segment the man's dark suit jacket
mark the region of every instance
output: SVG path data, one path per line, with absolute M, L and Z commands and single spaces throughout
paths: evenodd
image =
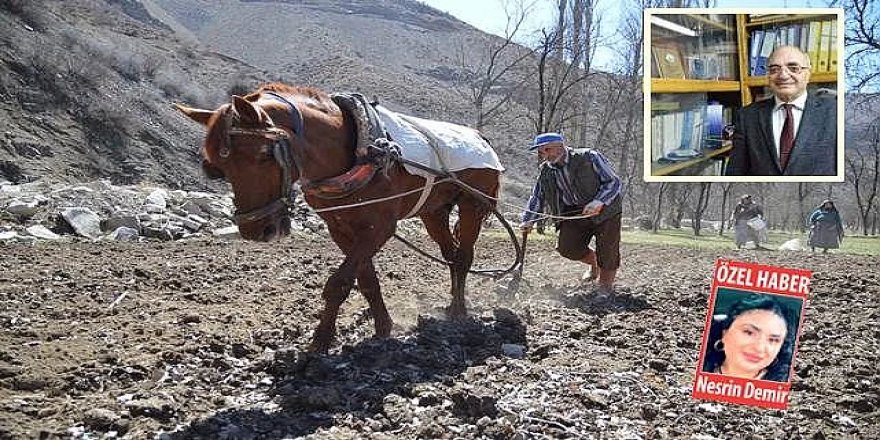
M 736 176 L 825 176 L 836 175 L 837 159 L 837 123 L 836 96 L 827 94 L 819 95 L 810 94 L 807 98 L 793 149 L 786 168 L 782 170 L 773 136 L 772 113 L 775 102 L 773 98 L 753 103 L 740 111 L 735 126 L 733 138 L 733 148 L 725 175 Z

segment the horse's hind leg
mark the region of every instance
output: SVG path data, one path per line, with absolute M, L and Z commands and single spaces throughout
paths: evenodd
M 457 241 L 450 231 L 449 226 L 449 209 L 446 208 L 442 210 L 422 215 L 421 218 L 430 237 L 439 245 L 443 258 L 453 264 L 450 265 L 451 281 L 451 291 L 453 298 L 453 302 L 447 310 L 448 317 L 454 318 L 463 317 L 466 313 L 465 305 L 463 299 L 460 303 L 456 303 L 455 298 L 455 292 L 461 290 L 457 284 L 460 282 L 461 277 L 458 276 L 459 266 L 455 264 L 458 246 Z
M 322 294 L 325 304 L 320 316 L 320 322 L 315 332 L 309 349 L 310 351 L 325 352 L 329 349 L 336 332 L 336 322 L 340 306 L 348 297 L 353 285 L 358 262 L 348 255 L 343 262 L 330 277 L 325 284 Z
M 486 207 L 475 203 L 459 203 L 459 218 L 455 228 L 455 240 L 458 244 L 453 260 L 453 280 L 452 301 L 450 305 L 450 316 L 466 316 L 465 296 L 466 278 L 473 262 L 475 244 L 481 229 L 482 223 L 486 214 Z
M 372 259 L 369 259 L 362 263 L 357 274 L 358 286 L 369 305 L 370 312 L 374 321 L 375 333 L 377 337 L 384 338 L 390 336 L 391 329 L 394 324 L 387 310 L 381 295 L 381 290 L 379 282 Z

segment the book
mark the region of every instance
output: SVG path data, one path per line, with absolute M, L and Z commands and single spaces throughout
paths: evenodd
M 838 67 L 837 50 L 837 23 L 836 19 L 830 22 L 830 31 L 831 29 L 829 47 L 828 70 L 830 72 L 837 72 Z
M 681 105 L 678 101 L 669 101 L 653 100 L 652 98 L 651 105 L 651 111 L 674 111 L 680 109 Z
M 717 148 L 721 147 L 724 127 L 723 110 L 724 110 L 722 105 L 716 101 L 710 101 L 706 106 L 705 113 L 706 138 L 704 144 L 706 148 Z
M 770 55 L 775 47 L 776 39 L 778 34 L 778 30 L 775 29 L 771 30 L 765 30 L 765 32 L 762 44 L 755 67 L 755 76 L 763 76 L 767 74 L 767 62 Z
M 810 60 L 812 69 L 815 71 L 819 66 L 819 57 L 821 38 L 820 39 L 822 25 L 821 21 L 814 21 L 809 23 L 810 27 L 807 41 L 808 49 L 808 53 Z
M 763 42 L 763 38 L 764 34 L 763 30 L 755 30 L 751 35 L 750 41 L 749 64 L 749 74 L 752 76 L 756 76 L 756 69 L 758 58 Z
M 821 23 L 821 29 L 819 38 L 820 40 L 817 56 L 818 64 L 814 71 L 818 72 L 828 72 L 828 62 L 830 45 L 831 29 L 831 20 L 823 20 Z
M 656 60 L 660 77 L 674 79 L 686 79 L 685 71 L 681 56 L 681 52 L 677 46 L 673 45 L 653 45 L 652 52 Z
M 800 30 L 799 35 L 799 39 L 798 46 L 804 53 L 808 53 L 809 51 L 808 39 L 809 35 L 810 25 L 809 23 L 804 23 L 798 26 Z

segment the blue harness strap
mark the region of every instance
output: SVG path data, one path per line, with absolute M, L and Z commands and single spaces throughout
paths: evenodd
M 264 94 L 286 104 L 290 108 L 291 124 L 291 128 L 298 137 L 302 138 L 304 134 L 304 124 L 302 115 L 296 106 L 290 101 L 279 94 L 269 91 L 264 92 Z

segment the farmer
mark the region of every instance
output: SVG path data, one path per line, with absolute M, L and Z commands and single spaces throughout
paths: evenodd
M 827 253 L 827 249 L 834 249 L 839 248 L 841 242 L 844 234 L 842 222 L 839 213 L 831 200 L 824 200 L 811 214 L 808 221 L 808 226 L 810 227 L 809 238 L 809 245 L 814 253 L 817 247 L 824 249 L 822 253 Z
M 606 294 L 613 292 L 613 284 L 620 261 L 619 245 L 621 230 L 621 199 L 622 183 L 605 157 L 595 149 L 574 149 L 565 145 L 562 134 L 549 132 L 538 135 L 528 150 L 537 153 L 543 161 L 527 207 L 522 216 L 521 228 L 526 235 L 543 213 L 553 221 L 558 232 L 557 250 L 563 257 L 582 262 L 590 267 L 584 275 L 585 280 L 595 280 L 598 276 L 599 290 Z M 589 248 L 589 241 L 596 236 L 596 251 Z
M 735 241 L 737 249 L 742 248 L 747 242 L 752 241 L 755 243 L 757 249 L 765 249 L 759 245 L 762 240 L 762 235 L 756 225 L 755 219 L 763 220 L 763 212 L 759 204 L 753 202 L 751 195 L 745 194 L 741 198 L 731 215 L 731 220 L 734 224 L 735 237 Z

